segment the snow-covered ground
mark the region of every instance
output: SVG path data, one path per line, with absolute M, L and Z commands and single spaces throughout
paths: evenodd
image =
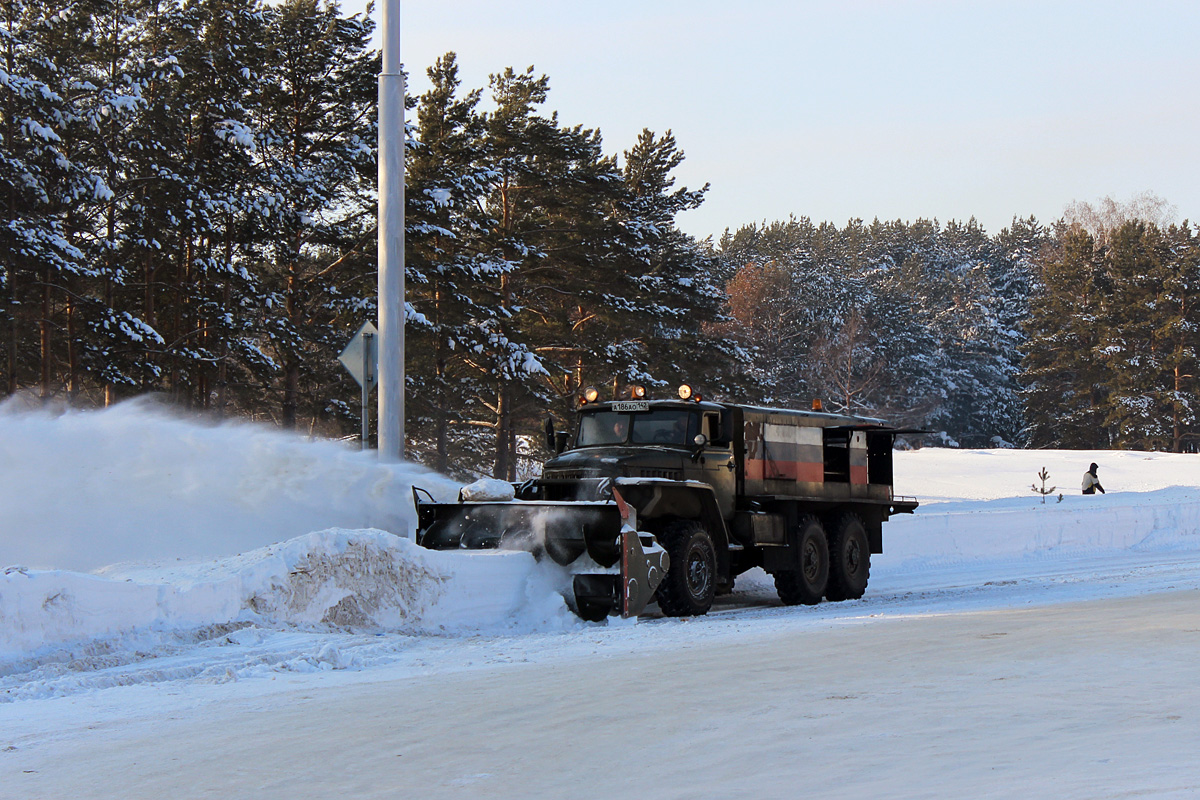
M 768 576 L 752 572 L 704 618 L 583 623 L 569 613 L 559 595 L 565 576 L 524 553 L 432 553 L 410 544 L 412 483 L 450 497 L 457 486 L 412 465 L 381 465 L 351 449 L 247 425 L 198 423 L 135 402 L 97 413 L 0 412 L 0 797 L 606 796 L 629 789 L 666 797 L 774 796 L 835 792 L 848 797 L 1200 797 L 1198 654 L 1200 619 L 1200 456 L 1105 452 L 923 450 L 896 454 L 896 491 L 922 500 L 917 514 L 891 520 L 864 600 L 800 608 L 779 606 Z M 1108 494 L 1080 497 L 1079 478 L 1093 460 Z M 1043 500 L 1029 488 L 1044 466 L 1058 490 Z

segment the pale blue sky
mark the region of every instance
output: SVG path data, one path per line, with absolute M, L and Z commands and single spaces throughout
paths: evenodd
M 993 234 L 1019 215 L 1056 220 L 1068 202 L 1152 191 L 1178 206 L 1179 218 L 1200 218 L 1200 171 L 1196 166 L 1200 111 L 1200 2 L 1169 0 L 1130 2 L 971 2 L 948 0 L 849 0 L 842 2 L 623 0 L 556 2 L 549 0 L 402 0 L 402 54 L 413 94 L 426 89 L 425 68 L 449 49 L 458 54 L 464 88 L 486 87 L 488 73 L 532 65 L 551 79 L 550 107 L 567 123 L 601 128 L 607 152 L 618 153 L 631 145 L 642 128 L 673 131 L 688 159 L 676 173 L 683 186 L 713 185 L 704 206 L 679 218 L 682 229 L 701 237 L 752 222 L 802 216 L 843 224 L 852 217 L 966 219 L 973 215 Z M 366 0 L 347 0 L 345 12 L 362 10 Z

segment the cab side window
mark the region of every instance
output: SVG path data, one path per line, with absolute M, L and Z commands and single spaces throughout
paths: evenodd
M 702 425 L 702 432 L 711 444 L 721 446 L 727 444 L 722 437 L 720 414 L 717 412 L 705 412 Z

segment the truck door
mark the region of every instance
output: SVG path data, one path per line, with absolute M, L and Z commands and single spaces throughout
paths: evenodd
M 702 471 L 702 480 L 714 487 L 720 509 L 723 517 L 728 521 L 733 516 L 737 477 L 732 438 L 729 434 L 729 426 L 722 426 L 721 412 L 713 411 L 704 411 L 701 421 L 701 431 L 707 440 L 707 444 L 701 449 L 698 461 Z
M 851 497 L 865 497 L 869 496 L 868 480 L 869 481 L 867 436 L 863 430 L 850 432 L 849 443 L 849 478 L 851 486 Z

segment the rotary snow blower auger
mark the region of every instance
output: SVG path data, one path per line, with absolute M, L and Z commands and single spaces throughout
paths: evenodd
M 436 503 L 428 492 L 414 486 L 413 493 L 417 516 L 417 544 L 432 549 L 510 549 L 530 551 L 538 559 L 548 557 L 561 566 L 582 570 L 573 575 L 572 596 L 565 598 L 574 612 L 587 621 L 599 621 L 612 614 L 627 618 L 639 615 L 652 600 L 669 567 L 668 555 L 651 534 L 637 530 L 637 511 L 625 501 L 613 480 L 594 481 L 594 499 L 555 501 L 514 499 L 522 493 L 519 484 L 510 493 L 485 497 L 461 494 L 457 503 Z

